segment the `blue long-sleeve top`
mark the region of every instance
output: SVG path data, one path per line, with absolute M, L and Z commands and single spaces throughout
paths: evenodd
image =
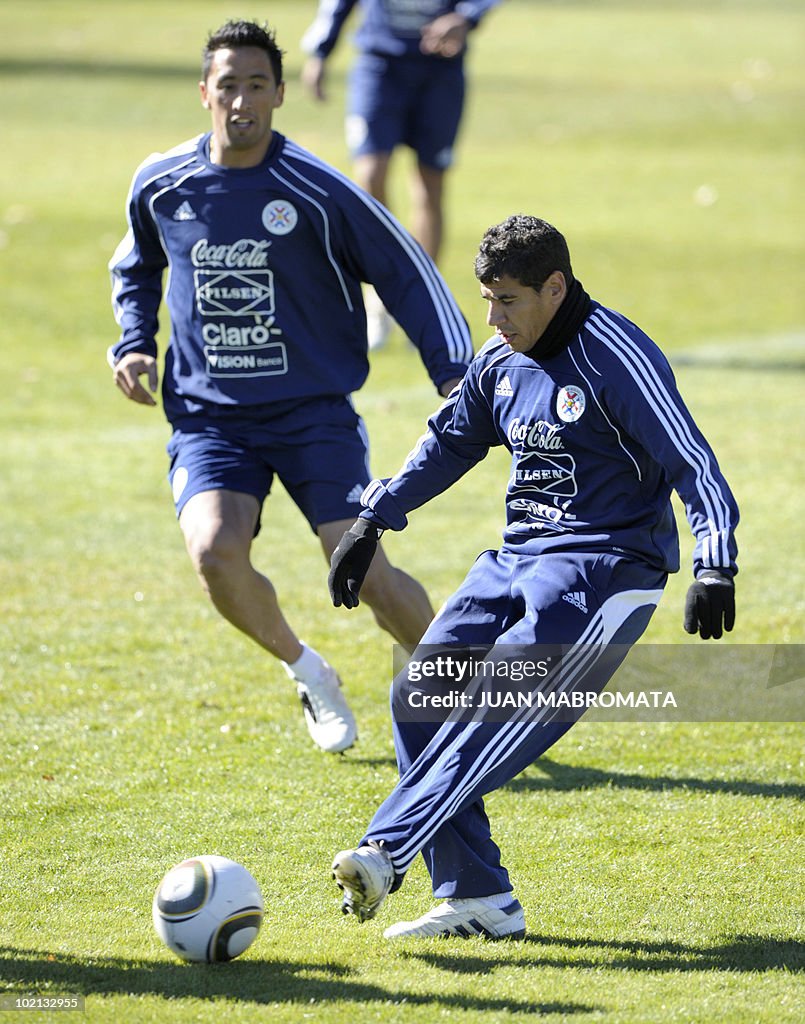
M 158 311 L 164 292 L 172 327 L 163 376 L 164 407 L 170 421 L 213 407 L 246 407 L 323 395 L 348 395 L 363 386 L 369 367 L 361 282 L 370 282 L 416 347 L 436 388 L 464 373 L 473 353 L 468 326 L 433 261 L 386 209 L 337 170 L 275 131 L 265 158 L 257 168 L 233 169 L 209 161 L 209 133 L 147 159 L 136 171 L 128 199 L 128 231 L 110 262 L 115 316 L 121 328 L 120 340 L 109 350 L 110 363 L 133 351 L 157 356 Z
M 491 338 L 477 354 L 462 382 L 429 420 L 427 429 L 397 474 L 388 480 L 375 480 L 364 492 L 365 517 L 390 530 L 404 529 L 410 512 L 446 490 L 495 446 L 504 446 L 511 454 L 511 473 L 505 495 L 506 519 L 502 542 L 506 549 L 532 554 L 563 549 L 622 553 L 670 573 L 679 570 L 678 534 L 670 500 L 672 489 L 681 496 L 695 541 L 693 574 L 716 568 L 730 575 L 737 573 L 735 532 L 739 510 L 712 450 L 683 402 L 666 358 L 650 338 L 624 316 L 593 302 L 580 330 L 562 352 L 541 361 L 513 351 L 498 337 Z

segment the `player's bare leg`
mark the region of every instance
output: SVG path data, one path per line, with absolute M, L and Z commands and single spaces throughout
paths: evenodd
M 386 185 L 391 156 L 391 153 L 373 153 L 361 155 L 354 160 L 354 177 L 358 185 L 387 207 L 387 200 Z
M 356 157 L 354 164 L 354 177 L 361 188 L 388 207 L 386 185 L 391 153 L 374 153 Z M 365 302 L 367 317 L 367 335 L 369 348 L 373 350 L 381 348 L 386 344 L 393 329 L 393 320 L 373 288 L 368 285 L 365 289 Z
M 251 495 L 224 490 L 214 490 L 195 494 L 184 507 L 179 520 L 187 549 L 202 586 L 221 615 L 270 653 L 286 662 L 295 662 L 302 652 L 302 645 L 284 618 L 272 583 L 254 568 L 250 559 L 250 552 L 259 510 L 259 502 Z
M 426 592 L 418 581 L 389 562 L 381 546 L 377 550 L 361 590 L 361 598 L 371 609 L 379 625 L 393 636 L 395 640 L 409 651 L 413 651 L 433 618 L 434 611 Z M 351 526 L 353 520 L 342 520 L 321 525 L 317 530 L 328 561 L 344 532 Z
M 260 504 L 253 496 L 223 489 L 198 493 L 184 506 L 179 520 L 189 555 L 204 589 L 221 615 L 266 650 L 283 662 L 289 676 L 295 681 L 309 731 L 315 742 L 326 751 L 338 752 L 352 745 L 357 735 L 355 721 L 342 694 L 340 681 L 335 671 L 315 650 L 302 644 L 287 622 L 279 606 L 275 587 L 251 563 L 250 552 Z
M 444 220 L 443 215 L 444 171 L 418 163 L 411 182 L 412 214 L 411 232 L 435 262 L 438 260 L 443 242 Z

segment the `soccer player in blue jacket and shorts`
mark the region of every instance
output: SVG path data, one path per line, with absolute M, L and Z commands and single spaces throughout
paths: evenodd
M 599 693 L 647 626 L 669 575 L 679 569 L 678 537 L 670 499 L 673 488 L 682 497 L 696 545 L 684 621 L 686 631 L 717 639 L 734 625 L 737 506 L 712 451 L 679 395 L 669 363 L 648 336 L 626 317 L 591 300 L 573 273 L 565 237 L 544 220 L 519 214 L 485 232 L 475 266 L 494 336 L 485 344 L 395 477 L 370 484 L 362 498 L 365 510 L 342 539 L 332 557 L 329 584 L 334 604 L 353 608 L 382 531 L 404 529 L 408 514 L 452 485 L 496 445 L 511 452 L 511 474 L 505 495 L 506 521 L 501 549 L 482 553 L 436 617 L 393 687 L 392 716 L 400 780 L 371 820 L 359 845 L 336 856 L 333 873 L 344 894 L 343 909 L 361 919 L 372 918 L 389 892 L 398 888 L 417 853 L 422 853 L 441 904 L 417 920 L 390 926 L 385 936 L 471 935 L 522 938 L 526 921 L 491 833 L 482 798 L 530 765 L 569 729 L 574 716 L 559 716 L 548 702 L 525 703 L 504 715 L 476 709 L 477 680 L 456 694 L 472 708 L 439 716 L 406 714 L 399 693 L 416 694 L 416 706 L 444 691 L 444 680 L 422 668 L 478 648 L 503 663 L 511 650 L 562 650 L 546 678 L 554 694 L 573 691 Z
M 500 0 L 360 0 L 361 21 L 353 40 L 359 52 L 350 72 L 347 101 L 346 136 L 358 183 L 380 201 L 387 205 L 387 177 L 392 153 L 400 146 L 409 147 L 417 157 L 411 186 L 412 232 L 434 260 L 438 259 L 443 239 L 443 209 L 444 175 L 453 163 L 453 152 L 465 103 L 465 59 L 468 35 Z M 325 99 L 326 63 L 357 0 L 320 0 L 317 16 L 301 42 L 309 56 L 302 71 L 302 80 L 317 99 Z M 380 348 L 388 340 L 393 320 L 375 293 L 367 291 L 369 348 Z
M 346 177 L 271 127 L 274 114 L 283 102 L 282 54 L 271 31 L 251 22 L 229 22 L 206 41 L 200 87 L 202 104 L 211 114 L 212 130 L 146 159 L 136 171 L 127 202 L 128 232 L 112 258 L 113 302 L 121 336 L 108 352 L 116 384 L 133 402 L 153 406 L 157 382 L 157 317 L 164 290 L 171 330 L 162 377 L 163 408 L 174 431 L 169 443 L 171 487 L 187 549 L 204 589 L 224 617 L 284 664 L 300 695 L 311 737 L 323 749 L 337 753 L 353 744 L 357 729 L 334 668 L 298 637 L 282 612 L 273 583 L 251 563 L 251 544 L 260 526 L 262 507 L 275 479 L 280 480 L 329 555 L 360 508 L 359 495 L 369 481 L 367 433 L 349 397 L 365 383 L 369 368 L 362 282 L 371 282 L 411 338 L 436 389 L 444 396 L 463 374 L 473 354 L 468 327 L 433 262 L 385 208 Z M 432 618 L 432 607 L 421 585 L 381 556 L 367 582 L 367 601 L 379 623 L 406 647 L 414 647 Z

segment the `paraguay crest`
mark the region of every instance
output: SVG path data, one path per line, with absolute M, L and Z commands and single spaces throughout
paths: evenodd
M 575 422 L 583 415 L 586 407 L 586 397 L 584 391 L 576 386 L 565 386 L 560 389 L 557 396 L 557 414 L 560 420 L 566 423 Z
M 293 204 L 285 200 L 273 200 L 264 207 L 262 214 L 262 222 L 268 232 L 275 235 L 285 235 L 291 232 L 297 224 L 298 214 Z

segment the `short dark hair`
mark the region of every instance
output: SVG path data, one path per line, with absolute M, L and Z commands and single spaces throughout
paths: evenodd
M 284 53 L 276 43 L 275 34 L 267 25 L 243 20 L 230 20 L 208 36 L 202 55 L 202 80 L 206 82 L 210 72 L 215 51 L 222 49 L 232 49 L 246 47 L 255 47 L 265 51 L 270 61 L 276 84 L 281 84 L 283 80 L 283 69 L 282 62 Z
M 573 275 L 568 247 L 564 236 L 552 225 L 537 217 L 519 214 L 509 217 L 503 222 L 488 229 L 483 236 L 475 262 L 475 273 L 480 283 L 488 285 L 504 276 L 508 276 L 527 286 L 539 291 L 554 271 L 561 271 L 568 286 L 573 282 Z

